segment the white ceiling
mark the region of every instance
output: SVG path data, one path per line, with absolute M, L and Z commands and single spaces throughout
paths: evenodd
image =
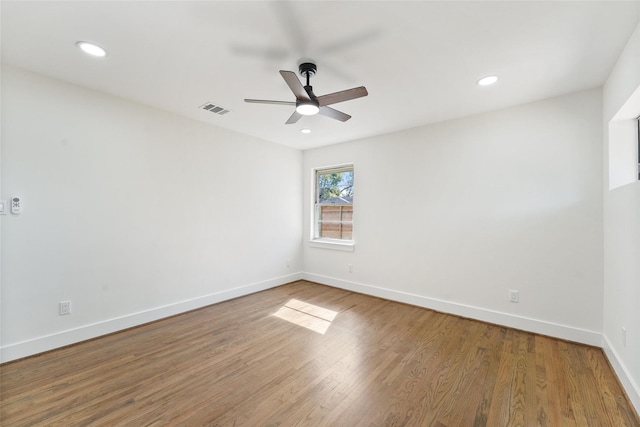
M 55 1 L 34 2 L 6 1 L 0 2 L 2 62 L 274 142 L 303 149 L 352 140 L 533 101 L 602 85 L 640 18 L 640 1 L 529 1 L 308 1 L 286 2 L 246 1 L 139 1 L 135 2 Z M 304 117 L 295 125 L 285 125 L 293 107 L 244 103 L 244 97 L 291 101 L 295 100 L 277 70 L 295 70 L 303 57 L 316 61 L 319 72 L 311 81 L 317 96 L 362 85 L 367 87 L 370 96 L 332 106 L 354 117 L 345 124 L 322 116 Z M 74 44 L 80 40 L 92 41 L 108 49 L 108 57 L 97 60 L 82 53 Z M 197 108 L 208 101 L 230 109 L 230 113 L 221 117 Z M 498 74 L 501 80 L 492 87 L 477 87 L 476 79 L 489 74 Z M 300 134 L 302 128 L 313 129 L 310 135 Z

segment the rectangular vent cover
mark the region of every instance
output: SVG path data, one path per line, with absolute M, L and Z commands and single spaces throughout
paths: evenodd
M 211 103 L 205 103 L 205 104 L 199 107 L 200 108 L 207 111 L 220 115 L 223 115 L 229 113 L 229 110 L 221 106 Z

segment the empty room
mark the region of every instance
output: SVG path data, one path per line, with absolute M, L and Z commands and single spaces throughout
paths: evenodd
M 0 234 L 0 425 L 5 426 L 593 426 L 640 427 L 640 1 L 1 1 L 0 6 Z

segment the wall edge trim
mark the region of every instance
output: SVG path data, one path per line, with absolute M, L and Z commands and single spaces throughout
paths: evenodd
M 434 310 L 439 312 L 456 315 L 463 317 L 557 338 L 598 347 L 602 347 L 602 334 L 598 332 L 531 318 L 524 317 L 515 315 L 433 298 L 341 279 L 305 272 L 302 279 L 314 282 L 356 292 Z
M 640 387 L 629 373 L 628 369 L 612 345 L 606 334 L 603 334 L 603 350 L 608 360 L 617 376 L 629 399 L 635 408 L 636 412 L 640 414 Z
M 275 287 L 291 282 L 302 279 L 303 274 L 301 272 L 252 283 L 154 308 L 78 327 L 0 347 L 0 363 L 3 363 L 31 356 L 105 335 L 165 318 L 210 305 Z

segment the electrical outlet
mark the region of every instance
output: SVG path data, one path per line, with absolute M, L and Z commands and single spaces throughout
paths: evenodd
M 519 291 L 515 290 L 510 290 L 509 293 L 509 301 L 513 303 L 518 303 L 519 301 Z
M 622 327 L 622 343 L 625 348 L 627 344 L 627 331 L 625 327 Z
M 59 315 L 66 315 L 71 314 L 71 301 L 63 301 L 59 303 Z
M 348 264 L 348 272 L 351 273 L 353 272 L 353 268 L 352 264 Z

